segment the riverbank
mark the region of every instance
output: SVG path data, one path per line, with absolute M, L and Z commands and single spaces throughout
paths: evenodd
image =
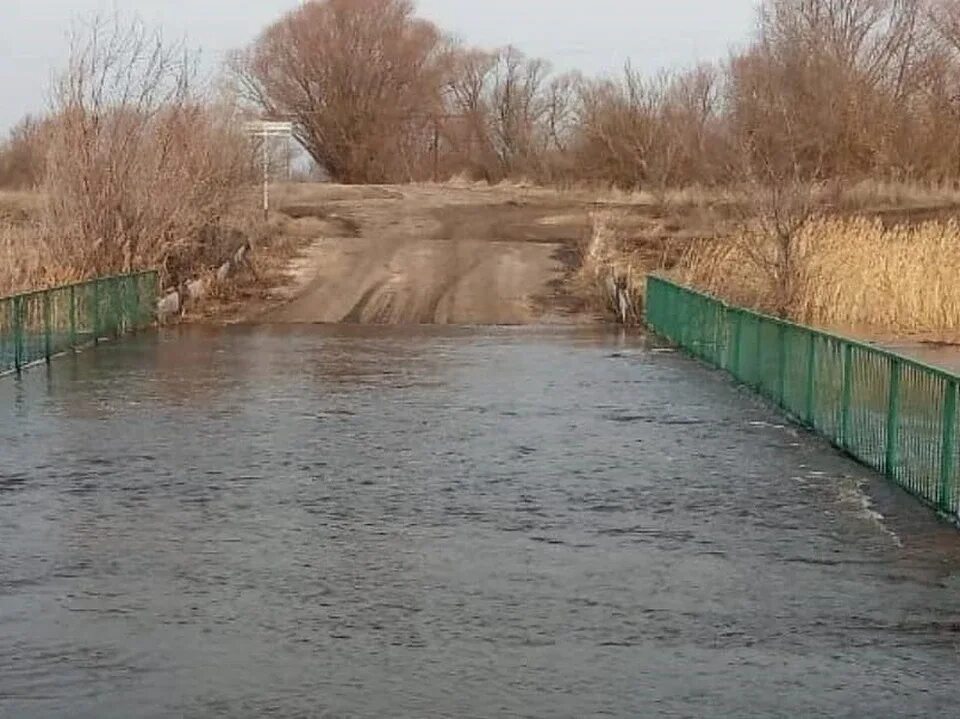
M 776 313 L 780 268 L 764 261 L 778 256 L 769 239 L 747 233 L 749 207 L 742 193 L 690 191 L 661 195 L 580 189 L 557 190 L 509 182 L 494 186 L 463 182 L 434 185 L 348 186 L 320 183 L 284 183 L 273 187 L 272 212 L 265 223 L 256 211 L 258 199 L 252 189 L 221 224 L 234 229 L 191 238 L 188 262 L 168 266 L 165 289 L 191 288 L 176 314 L 187 321 L 355 322 L 362 323 L 518 324 L 606 320 L 641 324 L 644 277 L 651 271 L 667 271 L 683 281 L 742 305 Z M 831 205 L 824 199 L 810 230 L 798 233 L 790 262 L 792 303 L 786 312 L 794 319 L 849 334 L 955 342 L 960 326 L 960 297 L 949 279 L 960 265 L 960 246 L 952 223 L 955 196 L 899 192 L 879 186 L 851 192 Z M 68 254 L 56 252 L 42 223 L 42 195 L 9 191 L 0 195 L 0 294 L 78 279 Z M 243 264 L 229 265 L 231 259 L 249 245 Z

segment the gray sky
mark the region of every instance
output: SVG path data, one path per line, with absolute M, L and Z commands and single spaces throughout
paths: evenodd
M 637 68 L 649 71 L 723 57 L 730 46 L 742 44 L 754 25 L 755 0 L 419 0 L 420 14 L 471 44 L 490 47 L 514 44 L 529 54 L 549 59 L 560 69 L 580 69 L 589 74 L 617 71 L 629 57 Z M 152 25 L 161 25 L 168 37 L 186 37 L 190 47 L 201 47 L 210 66 L 219 61 L 228 50 L 243 45 L 285 10 L 297 6 L 297 0 L 35 0 L 0 0 L 0 125 L 1 133 L 26 113 L 43 109 L 51 73 L 64 62 L 65 36 L 73 19 L 118 8 L 124 15 L 135 14 Z

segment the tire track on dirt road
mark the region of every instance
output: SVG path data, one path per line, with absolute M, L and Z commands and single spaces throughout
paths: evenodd
M 316 199 L 316 213 L 347 218 L 355 231 L 346 236 L 321 236 L 299 264 L 299 284 L 288 303 L 264 316 L 264 321 L 284 323 L 430 324 L 518 324 L 590 321 L 593 317 L 570 311 L 553 300 L 570 270 L 559 258 L 569 255 L 570 244 L 585 231 L 588 221 L 586 210 L 578 215 L 554 203 L 523 204 L 488 191 L 457 192 L 446 189 L 412 187 L 393 190 L 389 198 L 325 201 Z M 305 213 L 303 199 L 296 204 L 297 215 Z

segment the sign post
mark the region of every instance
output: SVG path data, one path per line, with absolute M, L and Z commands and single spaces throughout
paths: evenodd
M 247 123 L 246 127 L 248 134 L 261 140 L 262 154 L 263 186 L 263 205 L 264 219 L 267 221 L 270 207 L 269 192 L 269 148 L 268 143 L 271 138 L 284 138 L 288 143 L 293 134 L 293 123 L 282 121 L 266 121 L 262 120 Z

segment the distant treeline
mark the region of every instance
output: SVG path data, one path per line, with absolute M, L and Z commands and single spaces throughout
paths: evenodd
M 464 176 L 489 182 L 517 176 L 547 183 L 593 182 L 650 189 L 695 185 L 714 186 L 788 172 L 808 180 L 877 178 L 944 183 L 960 178 L 960 0 L 765 0 L 759 9 L 757 27 L 748 46 L 725 61 L 647 77 L 628 66 L 618 78 L 593 79 L 575 73 L 555 74 L 546 61 L 528 57 L 514 47 L 490 50 L 465 46 L 431 23 L 416 16 L 413 0 L 314 0 L 285 15 L 229 61 L 231 88 L 257 113 L 295 121 L 298 141 L 331 179 L 350 183 L 401 182 Z M 27 120 L 15 129 L 0 151 L 0 185 L 32 186 L 41 180 L 45 149 L 38 146 L 44 121 Z
M 960 177 L 960 2 L 956 0 L 765 0 L 759 10 L 757 28 L 747 48 L 723 62 L 647 77 L 628 67 L 618 79 L 590 79 L 577 74 L 553 74 L 547 61 L 527 57 L 517 48 L 486 50 L 463 46 L 430 22 L 417 18 L 412 0 L 326 0 L 306 4 L 272 25 L 231 63 L 245 95 L 267 114 L 294 119 L 302 146 L 336 179 L 345 182 L 397 182 L 464 175 L 492 181 L 519 176 L 546 182 L 590 181 L 643 188 L 728 184 L 752 176 L 789 172 L 813 180 L 881 177 L 894 180 L 950 182 Z

